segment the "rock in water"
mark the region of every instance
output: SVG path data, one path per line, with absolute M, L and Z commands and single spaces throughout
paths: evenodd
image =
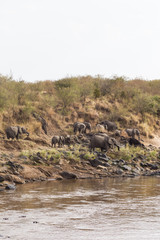
M 9 185 L 6 185 L 5 189 L 8 190 L 15 190 L 16 188 L 16 186 L 12 184 L 7 184 Z

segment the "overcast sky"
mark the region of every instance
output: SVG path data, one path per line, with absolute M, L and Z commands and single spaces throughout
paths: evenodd
M 22 79 L 26 81 L 47 80 L 56 80 L 68 76 L 90 75 L 94 76 L 99 74 L 105 77 L 111 77 L 115 75 L 121 76 L 125 76 L 131 79 L 139 77 L 147 80 L 160 79 L 160 0 L 0 0 L 0 74 L 7 75 L 12 74 L 14 79 L 18 80 Z

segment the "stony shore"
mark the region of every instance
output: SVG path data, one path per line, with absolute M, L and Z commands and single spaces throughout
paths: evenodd
M 116 153 L 114 149 L 106 153 L 103 153 L 96 151 L 92 153 L 86 151 L 86 147 L 84 146 L 78 145 L 78 147 L 62 148 L 56 149 L 46 148 L 42 151 L 33 151 L 23 153 L 21 152 L 8 152 L 0 154 L 0 188 L 1 190 L 5 189 L 8 184 L 13 184 L 13 185 L 36 181 L 43 181 L 49 179 L 61 180 L 64 179 L 95 179 L 107 177 L 124 177 L 147 176 L 160 175 L 160 153 L 159 149 L 143 151 L 143 155 L 139 149 L 134 150 L 135 154 L 131 154 L 129 158 L 122 154 L 123 151 L 127 151 L 124 148 L 117 152 Z

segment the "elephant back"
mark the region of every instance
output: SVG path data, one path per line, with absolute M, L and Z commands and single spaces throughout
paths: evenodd
M 108 144 L 108 140 L 107 136 L 98 134 L 94 134 L 96 135 L 93 135 L 91 139 L 90 146 L 92 148 L 106 148 L 106 144 Z

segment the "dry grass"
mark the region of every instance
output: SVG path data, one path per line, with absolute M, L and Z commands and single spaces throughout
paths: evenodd
M 151 136 L 154 131 L 154 129 L 152 125 L 148 125 L 148 123 L 146 122 L 141 123 L 139 124 L 139 128 L 141 132 L 142 135 L 148 138 L 150 136 Z
M 29 132 L 31 132 L 33 134 L 40 135 L 41 131 L 42 131 L 41 128 L 41 123 L 36 121 L 32 121 L 32 123 L 29 127 Z
M 76 121 L 90 121 L 94 125 L 102 120 L 108 120 L 115 121 L 120 129 L 123 129 L 129 127 L 136 127 L 140 129 L 144 135 L 149 137 L 158 128 L 156 122 L 158 117 L 158 110 L 160 113 L 160 80 L 154 81 L 146 81 L 138 79 L 128 81 L 123 77 L 114 77 L 110 79 L 106 79 L 99 76 L 95 77 L 88 76 L 80 77 L 75 77 L 62 79 L 56 82 L 48 81 L 34 83 L 16 82 L 10 77 L 4 76 L 0 76 L 0 82 L 1 86 L 0 91 L 0 130 L 4 130 L 7 125 L 24 125 L 28 127 L 30 131 L 38 135 L 42 133 L 40 122 L 33 121 L 32 113 L 36 112 L 47 121 L 50 134 L 61 132 L 65 129 L 68 133 L 72 133 L 72 129 L 66 127 Z M 10 98 L 6 98 L 5 96 L 10 96 Z

